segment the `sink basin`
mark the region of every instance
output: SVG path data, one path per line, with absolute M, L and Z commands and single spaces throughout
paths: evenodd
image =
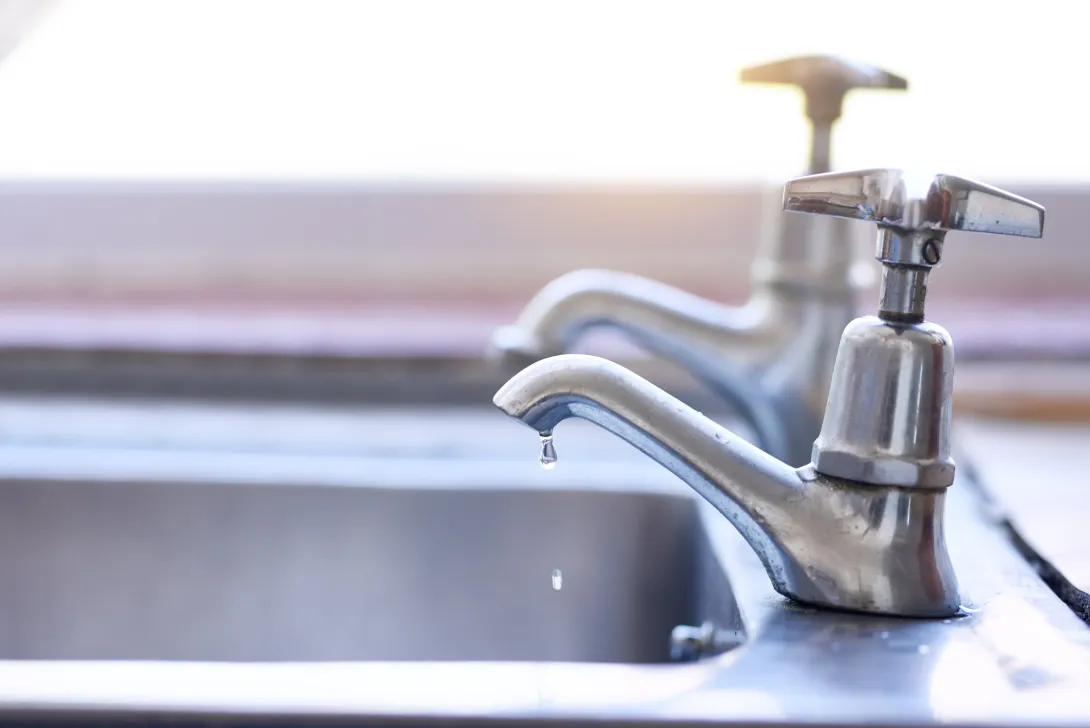
M 722 570 L 715 568 L 693 498 L 669 484 L 581 487 L 551 473 L 522 484 L 463 485 L 480 468 L 418 464 L 393 487 L 373 482 L 381 474 L 356 461 L 357 482 L 325 483 L 272 477 L 266 482 L 156 478 L 127 477 L 87 479 L 76 455 L 42 449 L 40 457 L 72 465 L 85 479 L 5 477 L 0 489 L 0 660 L 370 661 L 469 660 L 600 662 L 657 662 L 669 659 L 669 634 L 675 625 L 730 620 L 731 598 Z M 216 454 L 181 453 L 175 459 L 216 458 Z M 114 454 L 110 468 L 123 470 L 124 454 Z
M 57 409 L 35 418 L 8 409 L 0 440 L 0 722 L 132 723 L 246 725 L 373 724 L 671 725 L 705 723 L 829 725 L 1084 724 L 1090 711 L 1090 630 L 1048 590 L 982 508 L 970 481 L 950 488 L 948 531 L 968 613 L 960 619 L 912 620 L 816 610 L 779 598 L 754 553 L 723 517 L 662 468 L 632 450 L 611 450 L 606 433 L 573 422 L 557 431 L 560 465 L 546 473 L 534 462 L 539 442 L 523 427 L 501 432 L 477 417 L 413 418 L 348 417 L 293 453 L 294 429 L 276 431 L 277 417 L 253 415 L 249 429 L 225 422 L 220 430 L 237 435 L 212 450 L 196 414 L 110 420 Z M 667 664 L 676 625 L 718 625 L 726 653 L 684 665 Z M 95 443 L 81 445 L 81 432 L 98 432 Z

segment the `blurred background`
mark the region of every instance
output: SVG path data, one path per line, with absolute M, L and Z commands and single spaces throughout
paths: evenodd
M 1049 208 L 1046 239 L 951 237 L 958 249 L 935 275 L 931 317 L 948 325 L 961 345 L 1070 353 L 1090 348 L 1090 248 L 1083 244 L 1090 165 L 1080 31 L 1061 1 L 1022 6 L 921 0 L 910 7 L 869 2 L 812 3 L 383 1 L 363 2 L 68 0 L 0 3 L 6 56 L 0 65 L 0 298 L 0 336 L 9 342 L 156 343 L 174 346 L 481 351 L 493 326 L 511 319 L 535 290 L 560 273 L 591 265 L 642 273 L 717 299 L 740 302 L 748 296 L 749 266 L 780 184 L 805 168 L 809 134 L 800 93 L 790 87 L 745 86 L 737 81 L 741 67 L 802 53 L 831 53 L 860 59 L 907 77 L 910 92 L 849 94 L 833 140 L 833 168 L 906 165 L 970 176 L 1028 195 Z

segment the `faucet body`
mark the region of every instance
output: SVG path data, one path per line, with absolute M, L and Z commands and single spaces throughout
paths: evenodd
M 959 606 L 956 580 L 944 541 L 943 523 L 944 489 L 878 488 L 821 474 L 810 465 L 796 469 L 776 459 L 620 365 L 601 358 L 584 355 L 561 355 L 537 362 L 511 379 L 494 397 L 496 406 L 541 433 L 550 433 L 564 418 L 581 417 L 617 435 L 670 470 L 707 500 L 732 523 L 753 547 L 778 592 L 797 601 L 832 608 L 920 617 L 941 617 L 955 613 Z
M 670 470 L 705 498 L 737 528 L 761 559 L 777 592 L 817 606 L 916 617 L 950 616 L 959 609 L 957 583 L 946 548 L 943 524 L 946 488 L 953 484 L 955 464 L 949 451 L 954 356 L 949 333 L 923 318 L 928 274 L 940 261 L 948 229 L 1041 238 L 1045 209 L 1016 195 L 952 175 L 914 176 L 896 170 L 876 169 L 838 174 L 821 174 L 790 181 L 785 187 L 783 209 L 877 222 L 876 256 L 883 268 L 877 315 L 857 318 L 844 329 L 835 359 L 828 400 L 810 464 L 795 468 L 754 446 L 621 366 L 596 357 L 560 355 L 530 365 L 501 388 L 493 400 L 503 411 L 546 436 L 566 417 L 581 417 L 617 435 Z

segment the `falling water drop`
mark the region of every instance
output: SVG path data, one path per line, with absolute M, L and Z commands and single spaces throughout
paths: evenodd
M 562 587 L 562 573 L 560 569 L 554 569 L 551 576 L 552 588 L 558 592 Z
M 541 467 L 546 470 L 550 470 L 555 467 L 557 460 L 557 455 L 551 433 L 541 433 L 541 454 L 539 460 Z

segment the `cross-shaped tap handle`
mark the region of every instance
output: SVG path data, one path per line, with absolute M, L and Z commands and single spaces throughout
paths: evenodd
M 835 56 L 814 55 L 787 59 L 743 69 L 740 80 L 747 83 L 795 85 L 801 89 L 806 99 L 806 113 L 813 126 L 813 133 L 809 173 L 825 173 L 830 170 L 829 149 L 832 124 L 840 117 L 844 97 L 854 89 L 873 89 L 906 90 L 908 85 L 905 78 L 870 65 Z
M 829 215 L 875 222 L 879 229 L 876 257 L 884 264 L 881 310 L 896 316 L 922 317 L 926 271 L 940 262 L 945 233 L 951 230 L 1040 238 L 1043 234 L 1045 210 L 1043 206 L 995 187 L 954 175 L 909 173 L 898 169 L 870 169 L 814 175 L 791 180 L 785 185 L 783 207 L 785 211 Z
M 876 222 L 881 227 L 895 228 L 905 232 L 958 230 L 1039 238 L 1043 235 L 1044 207 L 1014 194 L 979 182 L 949 174 L 923 174 L 894 169 L 869 169 L 816 175 L 793 179 L 785 185 L 783 209 L 787 211 L 821 214 Z

